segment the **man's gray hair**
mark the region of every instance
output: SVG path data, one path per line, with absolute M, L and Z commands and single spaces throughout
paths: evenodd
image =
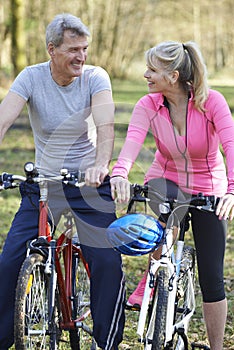
M 47 27 L 46 32 L 46 44 L 48 47 L 48 43 L 51 42 L 53 43 L 55 47 L 60 46 L 63 42 L 64 31 L 67 30 L 71 30 L 75 35 L 84 36 L 89 36 L 90 34 L 88 29 L 79 18 L 73 15 L 66 13 L 62 13 L 64 14 L 58 14 L 53 20 Z

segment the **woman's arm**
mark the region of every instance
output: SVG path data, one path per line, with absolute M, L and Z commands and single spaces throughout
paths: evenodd
M 215 126 L 215 129 L 219 137 L 226 159 L 227 174 L 228 184 L 227 192 L 220 200 L 217 207 L 216 212 L 220 219 L 227 219 L 232 220 L 234 216 L 234 121 L 232 116 L 228 105 L 225 99 L 219 92 L 215 91 L 213 96 L 211 109 L 213 114 L 213 122 Z
M 128 201 L 130 196 L 130 184 L 128 181 L 128 175 L 140 151 L 145 139 L 150 126 L 150 120 L 146 109 L 139 104 L 137 104 L 133 111 L 133 113 L 129 125 L 125 141 L 116 163 L 113 168 L 112 172 L 111 185 L 111 190 L 113 199 L 117 198 L 118 202 L 122 203 Z

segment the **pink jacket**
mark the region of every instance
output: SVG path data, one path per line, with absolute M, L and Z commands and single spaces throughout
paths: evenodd
M 230 110 L 224 97 L 218 92 L 213 90 L 209 90 L 209 95 L 205 105 L 206 113 L 203 113 L 194 108 L 194 104 L 191 97 L 188 104 L 186 135 L 180 137 L 174 130 L 170 117 L 168 108 L 164 105 L 164 96 L 159 93 L 149 94 L 140 99 L 134 108 L 131 120 L 129 125 L 125 143 L 121 151 L 117 162 L 113 168 L 112 176 L 120 175 L 126 178 L 141 149 L 148 131 L 152 132 L 156 145 L 156 150 L 153 161 L 145 176 L 145 183 L 151 179 L 161 177 L 171 180 L 178 184 L 182 190 L 188 193 L 196 194 L 202 192 L 207 195 L 223 196 L 226 192 L 234 194 L 234 122 Z M 219 147 L 221 143 L 226 158 L 227 170 L 227 175 L 223 156 Z

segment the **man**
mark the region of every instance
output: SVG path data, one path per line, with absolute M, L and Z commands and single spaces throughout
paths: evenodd
M 91 306 L 94 328 L 94 336 L 99 348 L 107 350 L 116 350 L 121 341 L 124 324 L 124 278 L 121 266 L 121 256 L 109 247 L 105 237 L 105 229 L 115 218 L 115 208 L 110 192 L 108 169 L 112 154 L 114 135 L 114 107 L 109 76 L 102 68 L 85 65 L 87 57 L 89 31 L 79 18 L 69 14 L 60 14 L 48 26 L 46 32 L 46 42 L 50 61 L 25 68 L 14 81 L 7 95 L 0 106 L 0 136 L 1 140 L 8 129 L 20 114 L 25 104 L 27 105 L 35 143 L 35 160 L 36 166 L 41 174 L 57 174 L 61 168 L 66 168 L 70 171 L 80 170 L 85 172 L 85 185 L 82 189 L 65 186 L 59 192 L 55 184 L 49 187 L 50 202 L 53 218 L 56 224 L 63 210 L 69 207 L 74 214 L 83 252 L 91 270 Z M 7 350 L 13 343 L 14 292 L 20 267 L 25 257 L 27 241 L 37 236 L 39 190 L 37 185 L 27 185 L 21 187 L 22 200 L 19 210 L 14 219 L 4 245 L 0 260 L 0 350 Z

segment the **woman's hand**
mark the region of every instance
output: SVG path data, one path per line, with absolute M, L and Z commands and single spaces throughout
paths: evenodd
M 117 198 L 118 203 L 125 203 L 129 201 L 130 197 L 130 182 L 126 179 L 120 176 L 116 176 L 116 177 L 111 178 L 110 182 L 111 186 L 111 194 L 113 199 Z
M 230 219 L 228 220 L 232 220 L 234 216 L 234 195 L 232 194 L 225 194 L 220 200 L 217 206 L 216 211 L 216 215 L 218 215 L 220 220 L 224 219 L 225 220 Z

